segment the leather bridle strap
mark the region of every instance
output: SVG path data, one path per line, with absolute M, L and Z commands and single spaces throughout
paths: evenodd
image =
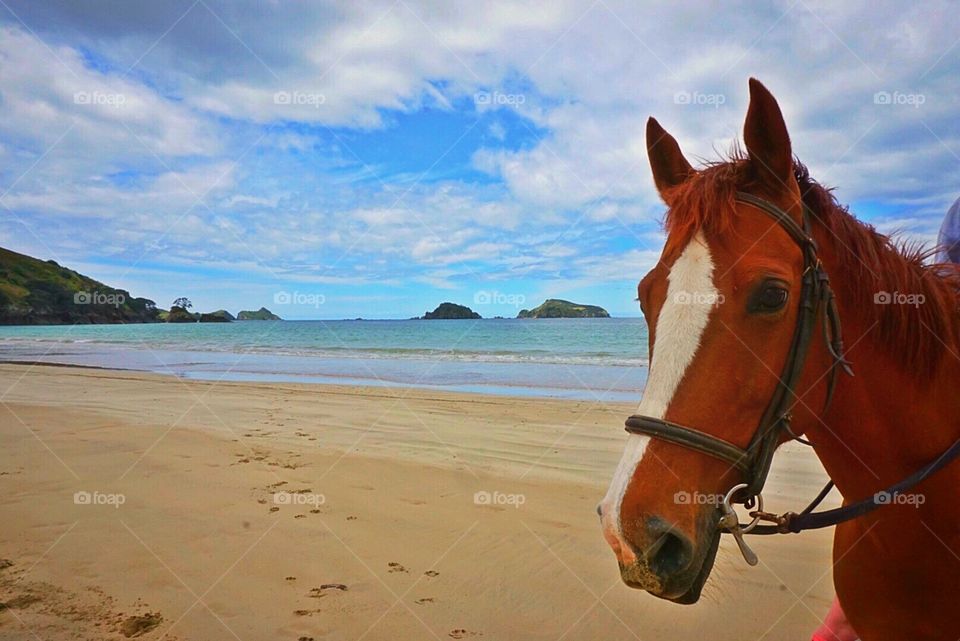
M 797 533 L 807 530 L 831 527 L 867 514 L 880 507 L 893 503 L 898 495 L 905 493 L 945 467 L 960 456 L 960 439 L 936 459 L 905 479 L 863 500 L 836 508 L 819 512 L 812 511 L 825 497 L 833 487 L 833 481 L 829 482 L 814 501 L 801 514 L 790 512 L 776 517 L 777 525 L 758 525 L 751 530 L 750 534 L 764 535 L 790 533 Z
M 747 451 L 728 442 L 700 431 L 688 428 L 677 424 L 647 416 L 635 415 L 627 418 L 625 424 L 627 431 L 636 434 L 641 434 L 658 438 L 717 458 L 729 464 L 745 474 L 749 474 L 750 466 L 750 458 Z
M 811 248 L 816 252 L 816 244 L 808 230 L 798 225 L 788 213 L 766 200 L 752 194 L 744 192 L 736 192 L 736 201 L 749 204 L 763 211 L 774 218 L 802 249 Z M 806 223 L 806 215 L 803 219 Z

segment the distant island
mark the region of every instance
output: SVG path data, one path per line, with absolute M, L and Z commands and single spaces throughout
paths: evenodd
M 200 314 L 189 312 L 186 308 L 176 305 L 171 307 L 169 312 L 160 315 L 163 321 L 170 323 L 192 323 L 199 322 Z
M 192 304 L 185 296 L 175 300 L 169 311 L 158 308 L 153 300 L 133 296 L 126 290 L 111 287 L 50 260 L 45 261 L 5 249 L 0 247 L 0 325 L 34 325 L 144 323 L 168 322 L 173 323 L 217 322 L 222 323 L 237 320 L 226 310 L 203 313 L 190 311 Z M 262 306 L 258 311 L 243 311 L 239 313 L 239 320 L 282 320 Z
M 227 311 L 222 309 L 209 313 L 203 313 L 200 315 L 199 322 L 231 322 L 237 319 Z
M 258 311 L 240 311 L 237 316 L 237 320 L 243 321 L 252 320 L 282 320 L 280 317 L 274 314 L 265 307 L 261 307 Z
M 204 313 L 191 310 L 192 304 L 186 297 L 177 298 L 168 311 L 160 308 L 150 299 L 132 296 L 125 290 L 113 288 L 50 260 L 45 261 L 0 248 L 0 325 L 106 324 L 111 323 L 228 323 L 234 321 L 274 321 L 282 319 L 263 306 L 257 311 L 243 310 L 235 316 L 223 309 Z M 556 318 L 609 318 L 609 313 L 602 307 L 580 304 L 558 299 L 549 299 L 532 310 L 520 310 L 517 319 Z M 481 315 L 468 307 L 450 302 L 444 302 L 418 319 L 428 320 L 449 319 L 482 319 Z
M 598 306 L 579 304 L 559 299 L 548 299 L 541 305 L 531 310 L 524 309 L 519 312 L 517 319 L 564 318 L 610 318 L 609 312 Z
M 449 302 L 444 302 L 437 307 L 433 312 L 426 312 L 421 319 L 425 320 L 448 319 L 481 319 L 481 315 L 464 306 Z

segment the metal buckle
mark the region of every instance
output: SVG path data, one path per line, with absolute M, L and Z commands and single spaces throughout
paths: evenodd
M 730 489 L 724 497 L 721 506 L 722 515 L 718 524 L 719 528 L 732 534 L 745 561 L 752 566 L 756 566 L 759 561 L 757 556 L 744 540 L 743 535 L 750 532 L 761 520 L 760 514 L 763 514 L 763 497 L 759 493 L 755 495 L 756 503 L 756 510 L 751 512 L 752 520 L 746 525 L 740 523 L 739 518 L 731 502 L 734 495 L 740 490 L 750 486 L 745 483 L 741 483 Z

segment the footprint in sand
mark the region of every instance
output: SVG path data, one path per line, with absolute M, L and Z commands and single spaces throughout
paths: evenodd
M 293 517 L 296 519 L 301 519 L 306 518 L 306 515 L 302 514 L 297 514 Z
M 400 572 L 407 573 L 408 571 L 404 566 L 399 563 L 395 562 L 389 562 L 388 565 L 390 573 Z
M 119 627 L 119 632 L 128 638 L 138 637 L 157 627 L 163 619 L 159 613 L 149 613 L 142 615 L 136 615 L 127 617 Z
M 41 601 L 41 598 L 29 593 L 25 593 L 4 602 L 0 602 L 0 612 L 7 610 L 22 610 L 37 602 Z
M 419 599 L 415 600 L 415 603 L 421 605 L 432 603 L 436 600 L 432 597 L 426 597 Z
M 274 512 L 278 512 L 280 508 L 276 506 L 272 506 L 274 507 L 269 508 L 269 512 L 273 513 Z
M 294 613 L 297 616 L 309 616 L 313 614 L 319 613 L 322 611 L 319 609 L 311 610 L 302 609 L 298 610 L 295 610 Z
M 434 577 L 439 576 L 440 572 L 432 570 L 427 570 L 429 571 L 424 572 L 424 575 L 428 577 Z
M 296 577 L 292 576 L 288 576 L 284 578 L 286 579 L 285 580 L 289 582 L 296 581 Z
M 482 633 L 475 632 L 464 629 L 454 629 L 448 633 L 448 636 L 455 639 L 463 639 L 472 636 L 482 635 Z
M 323 584 L 320 587 L 311 589 L 308 595 L 311 598 L 323 598 L 330 590 L 339 591 L 348 591 L 348 586 L 341 583 L 329 583 Z
M 357 516 L 351 515 L 346 517 L 346 520 L 350 521 L 357 520 L 358 518 Z

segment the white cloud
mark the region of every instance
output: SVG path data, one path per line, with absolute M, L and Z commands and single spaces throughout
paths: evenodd
M 179 102 L 166 98 L 132 78 L 119 73 L 105 73 L 88 68 L 78 50 L 63 46 L 49 47 L 23 30 L 8 26 L 0 28 L 0 91 L 2 95 L 2 114 L 0 130 L 6 140 L 32 146 L 42 152 L 57 143 L 61 156 L 66 147 L 90 168 L 122 158 L 141 157 L 147 150 L 160 156 L 182 156 L 208 153 L 217 150 L 216 140 L 205 123 Z
M 654 259 L 662 239 L 655 230 L 662 209 L 649 177 L 644 138 L 645 120 L 653 114 L 677 137 L 689 157 L 713 159 L 741 134 L 749 75 L 759 76 L 781 100 L 797 153 L 824 182 L 837 186 L 840 200 L 887 204 L 877 224 L 901 223 L 914 238 L 930 238 L 960 179 L 960 125 L 957 121 L 957 13 L 948 5 L 905 7 L 898 3 L 790 3 L 709 9 L 666 2 L 354 3 L 309 9 L 300 4 L 200 3 L 159 42 L 155 39 L 181 16 L 172 6 L 138 7 L 108 20 L 97 5 L 78 12 L 71 3 L 10 1 L 43 42 L 13 23 L 0 27 L 0 150 L 6 189 L 26 172 L 2 201 L 29 224 L 45 228 L 43 239 L 58 253 L 86 257 L 90 249 L 134 260 L 150 249 L 176 264 L 245 269 L 257 277 L 295 272 L 312 279 L 367 283 L 408 277 L 446 288 L 481 271 L 484 277 L 561 275 L 584 283 L 635 279 Z M 359 163 L 346 148 L 329 144 L 326 127 L 370 132 L 395 127 L 394 112 L 448 113 L 463 108 L 486 115 L 485 148 L 473 149 L 472 162 L 490 181 L 449 178 L 412 182 L 417 174 L 377 156 Z M 874 103 L 875 92 L 924 97 L 921 105 Z M 10 222 L 0 233 L 32 249 L 37 244 Z M 476 95 L 514 97 L 477 105 Z M 190 206 L 209 189 L 204 205 Z

